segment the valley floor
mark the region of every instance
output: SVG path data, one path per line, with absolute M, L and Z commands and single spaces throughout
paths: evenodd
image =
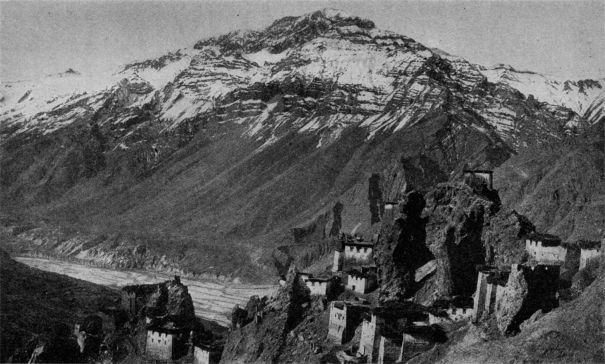
M 251 295 L 266 296 L 272 296 L 278 287 L 271 285 L 226 284 L 193 280 L 182 278 L 183 282 L 188 288 L 193 300 L 196 315 L 206 319 L 214 321 L 222 325 L 229 325 L 228 316 L 236 304 L 245 305 Z M 39 258 L 21 257 L 15 257 L 16 261 L 42 270 L 61 274 L 102 285 L 120 287 L 127 285 L 148 284 L 163 282 L 171 278 L 167 275 L 153 272 L 139 271 L 123 271 L 85 266 L 73 263 Z

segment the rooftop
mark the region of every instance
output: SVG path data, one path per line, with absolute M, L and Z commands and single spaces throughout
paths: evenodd
M 344 244 L 346 246 L 356 246 L 373 247 L 374 245 L 374 243 L 370 241 L 356 240 L 358 241 L 345 241 Z
M 427 315 L 426 308 L 418 304 L 411 302 L 394 302 L 390 303 L 386 303 L 380 306 L 373 307 L 371 311 L 372 314 L 387 320 L 396 320 L 400 318 L 408 318 L 416 320 L 421 318 Z
M 472 308 L 474 303 L 472 297 L 466 297 L 459 296 L 449 299 L 440 299 L 435 301 L 431 307 L 441 309 L 456 308 Z
M 493 172 L 492 170 L 478 169 L 466 169 L 462 172 L 467 173 L 484 173 L 493 174 Z
M 578 239 L 577 244 L 581 249 L 588 250 L 600 250 L 601 244 L 601 242 L 597 241 L 579 240 Z
M 561 244 L 561 239 L 557 236 L 549 234 L 533 232 L 532 232 L 528 234 L 527 233 L 526 238 L 542 242 L 543 247 L 544 246 L 557 246 Z
M 173 321 L 161 322 L 154 322 L 152 319 L 152 323 L 147 325 L 147 328 L 146 326 L 147 331 L 154 331 L 164 333 L 176 333 L 181 332 L 187 329 L 187 328 L 177 326 Z
M 493 271 L 488 274 L 487 279 L 486 279 L 488 284 L 495 284 L 500 286 L 504 286 L 507 284 L 508 278 L 510 274 L 510 271 Z

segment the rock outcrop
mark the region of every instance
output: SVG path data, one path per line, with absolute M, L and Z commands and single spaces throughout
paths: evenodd
M 485 263 L 489 265 L 501 267 L 510 267 L 512 264 L 519 263 L 525 260 L 525 245 L 523 241 L 524 236 L 529 233 L 535 231 L 535 227 L 528 218 L 509 208 L 501 208 L 495 215 L 490 218 L 483 230 L 481 236 L 485 249 Z
M 195 313 L 192 299 L 187 287 L 181 283 L 179 279 L 168 281 L 156 285 L 154 292 L 147 298 L 146 308 L 146 314 L 150 317 L 162 317 L 174 319 L 180 323 L 184 323 L 189 324 L 195 320 Z
M 528 294 L 528 285 L 523 270 L 516 266 L 514 266 L 510 273 L 507 283 L 502 296 L 496 305 L 496 320 L 499 331 L 504 334 L 509 332 L 514 324 L 519 325 L 515 320 L 521 309 Z
M 234 328 L 230 333 L 225 344 L 221 361 L 225 363 L 275 363 L 280 362 L 280 357 L 286 345 L 287 336 L 304 318 L 304 312 L 310 308 L 310 301 L 309 290 L 299 276 L 295 267 L 291 265 L 286 278 L 286 283 L 278 292 L 277 296 L 264 307 L 259 321 L 254 320 L 243 322 L 244 326 L 240 328 Z M 257 298 L 253 298 L 249 305 L 250 308 L 255 305 Z
M 425 204 L 424 196 L 417 192 L 409 192 L 400 204 L 401 212 L 401 217 L 390 224 L 383 224 L 380 236 L 375 246 L 374 259 L 379 268 L 380 298 L 383 302 L 402 299 L 413 295 L 416 289 L 415 274 L 416 270 L 435 258 L 425 245 L 426 237 L 426 218 L 420 217 Z
M 477 266 L 487 264 L 505 266 L 523 261 L 526 253 L 522 237 L 535 229 L 528 219 L 514 211 L 502 208 L 496 191 L 481 189 L 477 190 L 463 183 L 443 183 L 430 190 L 423 196 L 417 192 L 408 193 L 400 205 L 402 216 L 393 223 L 384 223 L 376 245 L 375 260 L 380 272 L 380 296 L 382 301 L 411 297 L 423 304 L 430 304 L 439 298 L 457 296 L 471 296 L 476 289 Z

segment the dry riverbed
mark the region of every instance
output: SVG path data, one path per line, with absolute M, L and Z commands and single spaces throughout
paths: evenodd
M 196 315 L 219 323 L 223 325 L 228 325 L 230 321 L 229 315 L 235 304 L 245 305 L 251 295 L 270 296 L 275 293 L 277 286 L 271 285 L 261 285 L 227 284 L 185 279 L 180 279 L 188 288 L 193 300 Z M 108 286 L 121 287 L 128 285 L 157 283 L 173 278 L 168 275 L 158 273 L 142 271 L 122 271 L 85 266 L 68 262 L 50 260 L 41 258 L 15 257 L 15 261 L 43 270 L 62 274 L 94 283 Z

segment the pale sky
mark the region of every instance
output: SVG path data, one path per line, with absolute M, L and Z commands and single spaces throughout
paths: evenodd
M 437 47 L 473 62 L 488 66 L 497 63 L 505 63 L 519 69 L 525 69 L 571 79 L 605 77 L 605 1 L 571 1 L 565 2 L 543 1 L 412 1 L 249 1 L 142 1 L 0 2 L 0 80 L 30 79 L 72 68 L 85 73 L 113 69 L 128 62 L 160 56 L 168 51 L 191 46 L 199 39 L 237 29 L 262 29 L 278 18 L 290 15 L 299 15 L 327 7 L 336 8 L 373 20 L 379 28 L 403 34 L 431 47 Z

